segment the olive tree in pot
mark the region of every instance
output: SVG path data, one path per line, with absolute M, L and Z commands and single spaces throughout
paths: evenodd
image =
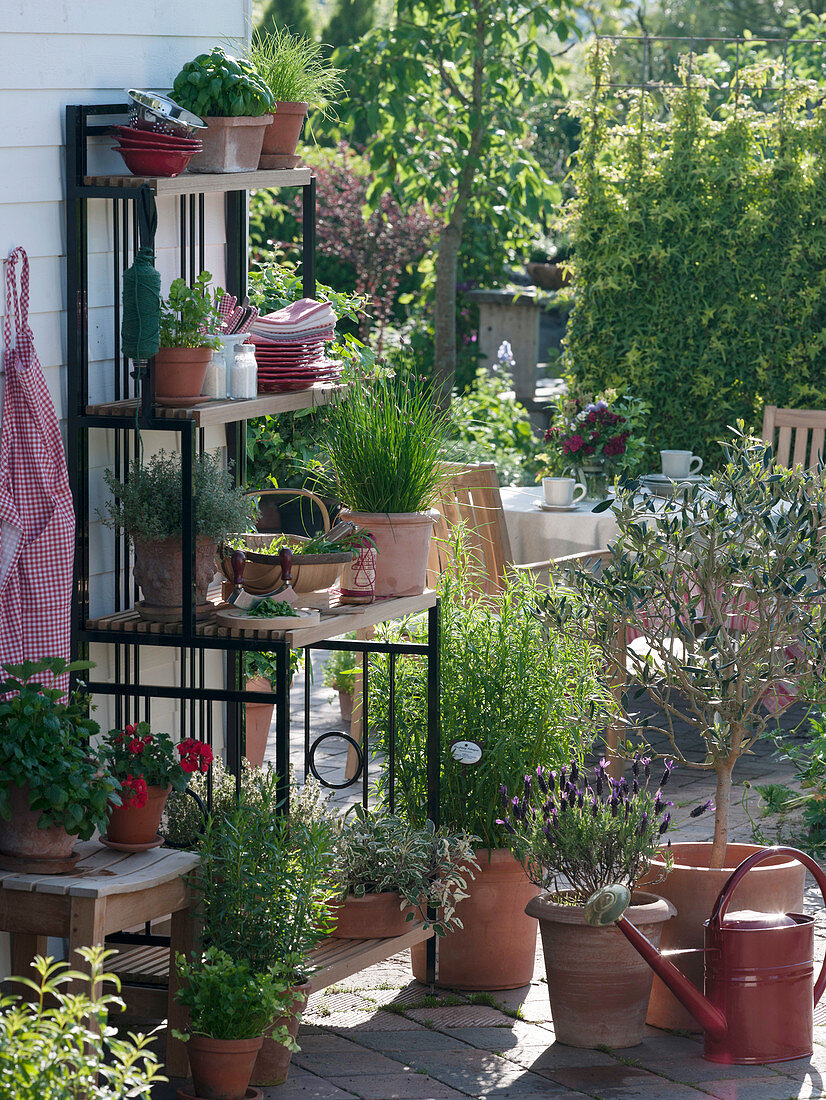
M 41 681 L 44 672 L 53 676 L 90 667 L 84 662 L 69 663 L 61 659 L 49 659 L 2 667 L 4 675 L 0 683 L 0 856 L 3 865 L 23 871 L 56 873 L 71 870 L 79 857 L 72 854 L 76 839 L 89 839 L 96 830 L 105 831 L 110 801 L 120 803 L 120 783 L 104 766 L 89 741 L 100 729 L 88 716 L 88 698 L 81 689 L 65 695 L 57 688 L 46 688 Z
M 476 856 L 479 866 L 468 889 L 469 897 L 456 905 L 463 928 L 438 941 L 438 984 L 455 988 L 482 990 L 516 988 L 532 980 L 536 942 L 536 924 L 523 910 L 536 891 L 509 849 L 507 832 L 498 822 L 500 785 L 513 787 L 538 766 L 559 767 L 605 728 L 610 698 L 599 683 L 595 656 L 573 631 L 545 631 L 532 612 L 540 593 L 530 576 L 520 575 L 507 582 L 499 598 L 481 598 L 473 591 L 473 573 L 460 547 L 442 580 L 440 824 L 453 831 L 465 831 L 480 838 Z M 409 821 L 422 826 L 427 806 L 426 731 L 427 667 L 420 659 L 399 657 L 396 666 L 396 709 L 395 788 L 398 811 Z M 377 656 L 371 684 L 371 715 L 384 748 L 388 749 L 389 660 Z M 419 981 L 427 978 L 424 946 L 412 950 L 413 971 Z M 464 763 L 454 745 L 467 741 L 479 746 L 476 763 Z M 425 640 L 425 622 L 406 626 L 416 642 Z
M 160 346 L 154 358 L 155 399 L 157 404 L 182 405 L 201 396 L 208 365 L 214 348 L 220 347 L 220 340 L 212 334 L 222 325 L 209 288 L 211 277 L 210 272 L 201 272 L 191 287 L 180 277 L 171 283 L 168 296 L 161 299 L 159 332 Z
M 751 845 L 729 844 L 728 825 L 734 766 L 774 724 L 778 703 L 792 701 L 797 689 L 823 668 L 826 640 L 823 606 L 826 542 L 818 533 L 825 519 L 823 469 L 790 471 L 774 466 L 771 446 L 744 434 L 742 423 L 731 441 L 724 443 L 725 465 L 704 484 L 684 489 L 666 506 L 654 501 L 634 480 L 620 480 L 614 507 L 619 533 L 609 560 L 598 573 L 583 566 L 570 572 L 575 599 L 561 590 L 546 599 L 546 620 L 582 630 L 601 651 L 608 673 L 627 672 L 630 680 L 627 704 L 646 690 L 662 718 L 627 715 L 628 729 L 644 736 L 652 729 L 669 739 L 669 753 L 683 766 L 716 773 L 716 805 L 713 842 L 674 844 L 674 866 L 657 889 L 677 906 L 678 915 L 663 934 L 663 948 L 702 948 L 702 925 L 731 869 L 755 849 Z M 738 905 L 760 911 L 800 912 L 804 878 L 803 867 L 780 858 L 759 867 L 738 889 Z M 697 1024 L 657 979 L 648 1021 L 660 1026 L 694 1028 Z M 675 720 L 682 720 L 703 740 L 703 758 L 691 759 L 681 742 Z M 685 973 L 700 986 L 702 980 L 702 954 L 685 956 Z M 653 861 L 657 875 L 666 872 L 662 861 Z M 639 636 L 629 641 L 630 628 Z
M 136 461 L 131 464 L 124 483 L 109 469 L 103 475 L 112 495 L 99 515 L 105 524 L 127 534 L 135 550 L 134 576 L 145 597 L 136 609 L 143 618 L 164 621 L 180 617 L 182 605 L 182 475 L 180 454 L 161 450 L 144 465 Z M 196 545 L 196 606 L 200 615 L 209 612 L 205 593 L 215 574 L 215 552 L 218 543 L 236 531 L 245 530 L 254 525 L 254 510 L 251 500 L 235 485 L 216 455 L 204 451 L 194 461 L 192 502 Z
M 314 471 L 322 492 L 344 502 L 338 519 L 351 520 L 374 540 L 377 553 L 375 585 L 375 597 L 411 596 L 423 593 L 432 531 L 437 513 L 431 509 L 443 478 L 440 456 L 446 434 L 446 419 L 433 402 L 430 388 L 411 378 L 381 376 L 373 381 L 354 383 L 339 402 L 329 408 L 321 444 L 324 454 L 322 469 Z
M 186 63 L 176 77 L 173 85 L 172 98 L 182 107 L 200 116 L 208 126 L 201 134 L 204 149 L 191 160 L 188 171 L 198 173 L 217 173 L 254 171 L 258 166 L 265 129 L 272 121 L 273 96 L 248 61 L 230 56 L 217 45 L 209 54 L 205 53 Z

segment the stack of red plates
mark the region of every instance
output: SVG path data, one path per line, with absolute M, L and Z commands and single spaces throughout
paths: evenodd
M 135 175 L 144 176 L 175 177 L 185 170 L 193 156 L 202 151 L 203 145 L 199 139 L 186 138 L 125 126 L 114 126 L 119 144 L 115 147 L 121 154 L 130 172 Z
M 309 388 L 317 382 L 336 382 L 341 376 L 341 364 L 325 356 L 325 342 L 333 338 L 336 318 L 329 306 L 309 299 L 303 299 L 281 310 L 257 319 L 252 327 L 250 339 L 254 346 L 258 369 L 258 387 L 260 392 L 290 392 Z

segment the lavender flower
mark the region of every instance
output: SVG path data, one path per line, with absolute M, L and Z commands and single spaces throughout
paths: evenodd
M 664 807 L 664 803 L 662 799 L 661 792 L 659 789 L 656 794 L 654 809 L 655 815 L 659 815 L 662 811 Z
M 601 797 L 603 793 L 603 777 L 601 772 L 598 772 L 596 780 L 596 791 L 597 795 Z
M 660 824 L 659 829 L 659 835 L 663 835 L 668 829 L 671 821 L 671 814 L 666 813 L 663 818 Z
M 548 794 L 548 785 L 545 779 L 544 770 L 541 765 L 536 768 L 537 783 L 541 792 L 544 794 Z
M 613 795 L 610 801 L 610 805 L 612 818 L 616 818 L 618 813 L 619 801 L 616 795 Z
M 526 774 L 524 778 L 524 794 L 525 798 L 529 798 L 531 793 L 531 776 Z
M 503 806 L 507 807 L 509 803 L 509 800 L 507 788 L 503 783 L 499 788 L 500 800 Z
M 697 818 L 709 810 L 713 808 L 713 800 L 709 799 L 703 804 L 691 810 L 689 816 L 692 818 Z
M 634 759 L 632 765 L 632 772 L 635 778 L 639 776 L 639 753 L 635 753 Z
M 570 771 L 570 777 L 572 782 L 576 783 L 578 776 L 578 767 L 576 761 L 572 761 Z
M 505 831 L 512 835 L 516 835 L 517 831 L 510 821 L 501 819 L 496 819 L 496 824 L 503 827 Z
M 647 757 L 642 760 L 644 775 L 646 779 L 650 779 L 650 758 Z
M 592 799 L 591 806 L 592 818 L 596 819 L 598 815 L 598 804 L 596 799 Z
M 646 812 L 643 812 L 640 819 L 638 829 L 638 835 L 643 836 L 647 828 L 648 824 L 648 816 Z
M 626 796 L 624 803 L 624 817 L 626 821 L 630 814 L 631 808 L 631 804 L 628 798 Z
M 662 777 L 660 783 L 660 787 L 664 787 L 668 781 L 671 771 L 674 766 L 674 761 L 665 760 L 665 769 Z
M 577 805 L 579 809 L 583 809 L 584 799 L 584 791 L 579 791 L 577 795 Z

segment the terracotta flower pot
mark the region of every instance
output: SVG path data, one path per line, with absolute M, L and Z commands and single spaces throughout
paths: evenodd
M 154 360 L 155 392 L 156 400 L 162 404 L 166 399 L 176 401 L 201 396 L 208 365 L 212 357 L 212 349 L 208 347 L 189 348 L 181 347 L 159 348 Z
M 135 553 L 134 578 L 142 590 L 144 600 L 139 610 L 143 618 L 165 621 L 181 613 L 182 599 L 181 581 L 182 571 L 182 549 L 180 536 L 157 542 L 147 542 L 133 536 Z M 196 606 L 201 607 L 206 603 L 207 590 L 215 575 L 215 543 L 209 538 L 198 538 L 196 545 Z
M 584 906 L 559 904 L 543 893 L 533 898 L 526 907 L 526 913 L 539 919 L 552 1017 L 556 1039 L 567 1045 L 594 1049 L 603 1046 L 622 1048 L 640 1044 L 644 1037 L 646 1011 L 654 972 L 615 926 L 593 928 L 584 922 Z M 676 911 L 670 903 L 652 894 L 636 892 L 625 915 L 656 947 L 664 925 Z
M 157 838 L 160 823 L 171 786 L 147 785 L 147 802 L 143 807 L 125 806 L 111 808 L 107 827 L 106 838 L 110 843 L 131 846 L 153 843 Z
M 191 1035 L 187 1045 L 195 1095 L 202 1100 L 243 1100 L 247 1091 L 254 1063 L 263 1042 L 263 1036 L 244 1040 L 219 1040 Z
M 354 692 L 338 691 L 338 695 L 342 721 L 342 723 L 349 726 L 352 722 L 353 707 L 354 701 Z
M 664 926 L 661 945 L 663 951 L 691 951 L 670 959 L 699 990 L 703 989 L 703 924 L 708 918 L 719 893 L 733 869 L 752 853 L 761 850 L 759 845 L 731 844 L 727 847 L 724 869 L 712 869 L 708 866 L 712 843 L 681 842 L 671 845 L 675 868 L 667 875 L 664 862 L 655 861 L 641 885 L 653 890 L 674 905 L 677 911 L 675 918 Z M 733 899 L 732 910 L 750 909 L 762 912 L 802 912 L 805 872 L 802 864 L 779 857 L 753 869 L 738 886 Z M 655 977 L 646 1022 L 660 1028 L 700 1031 L 699 1025 L 661 981 Z
M 267 169 L 294 167 L 297 146 L 305 118 L 308 113 L 309 105 L 305 102 L 277 101 L 275 109 L 275 117 L 264 132 L 260 167 Z
M 358 898 L 351 894 L 342 902 L 333 902 L 328 907 L 337 920 L 336 928 L 331 935 L 336 938 L 354 939 L 365 938 L 383 939 L 402 935 L 410 929 L 410 923 L 405 919 L 409 908 L 401 909 L 401 898 L 398 892 L 387 891 Z
M 439 514 L 435 510 L 417 513 L 360 513 L 342 508 L 338 519 L 352 521 L 371 534 L 375 542 L 377 554 L 374 592 L 376 598 L 398 597 L 420 595 L 425 587 L 428 556 L 434 523 Z
M 493 850 L 489 861 L 487 848 L 475 852 L 480 868 L 468 883 L 469 898 L 458 903 L 456 911 L 464 926 L 437 940 L 437 964 L 436 985 L 444 987 L 468 990 L 486 990 L 518 988 L 529 983 L 533 977 L 537 927 L 535 921 L 525 913 L 525 906 L 536 893 L 536 886 L 529 881 L 521 865 L 508 849 Z M 426 942 L 411 947 L 412 970 L 418 981 L 426 982 Z
M 9 792 L 11 816 L 9 821 L 0 820 L 0 853 L 19 859 L 29 859 L 33 861 L 61 860 L 70 858 L 78 834 L 70 834 L 61 826 L 51 826 L 44 829 L 37 828 L 42 811 L 29 809 L 30 787 L 11 786 Z
M 275 704 L 257 703 L 245 703 L 245 757 L 254 767 L 261 767 L 264 761 Z M 246 682 L 246 691 L 271 691 L 270 682 L 261 675 Z
M 263 1044 L 255 1062 L 251 1080 L 252 1084 L 258 1086 L 277 1086 L 287 1081 L 291 1059 L 291 1050 L 271 1038 L 271 1033 L 274 1028 L 285 1026 L 294 1040 L 297 1036 L 302 1014 L 310 992 L 310 982 L 306 982 L 293 988 L 294 997 L 291 1008 L 287 1014 L 275 1020 L 271 1028 L 265 1032 Z
M 198 132 L 203 144 L 202 152 L 193 157 L 188 166 L 189 173 L 221 173 L 255 171 L 258 167 L 264 132 L 273 120 L 271 113 L 259 116 L 239 116 L 235 117 L 207 116 L 203 120 L 208 128 Z

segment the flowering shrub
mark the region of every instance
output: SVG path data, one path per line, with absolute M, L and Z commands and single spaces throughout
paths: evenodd
M 552 423 L 545 434 L 545 442 L 548 446 L 547 452 L 538 456 L 545 466 L 540 477 L 564 473 L 572 468 L 593 465 L 604 465 L 618 472 L 633 469 L 642 457 L 645 443 L 641 430 L 641 422 L 647 413 L 647 407 L 641 401 L 625 395 L 619 399 L 615 390 L 607 390 L 604 394 L 591 397 L 580 393 L 566 394 L 555 401 Z
M 125 805 L 140 808 L 147 802 L 147 786 L 171 787 L 180 792 L 187 786 L 188 776 L 193 773 L 206 773 L 213 759 L 213 752 L 209 744 L 190 738 L 183 740 L 176 747 L 168 733 L 151 733 L 147 721 L 126 726 L 122 731 L 111 730 L 103 746 L 103 754 L 111 771 L 120 781 Z

